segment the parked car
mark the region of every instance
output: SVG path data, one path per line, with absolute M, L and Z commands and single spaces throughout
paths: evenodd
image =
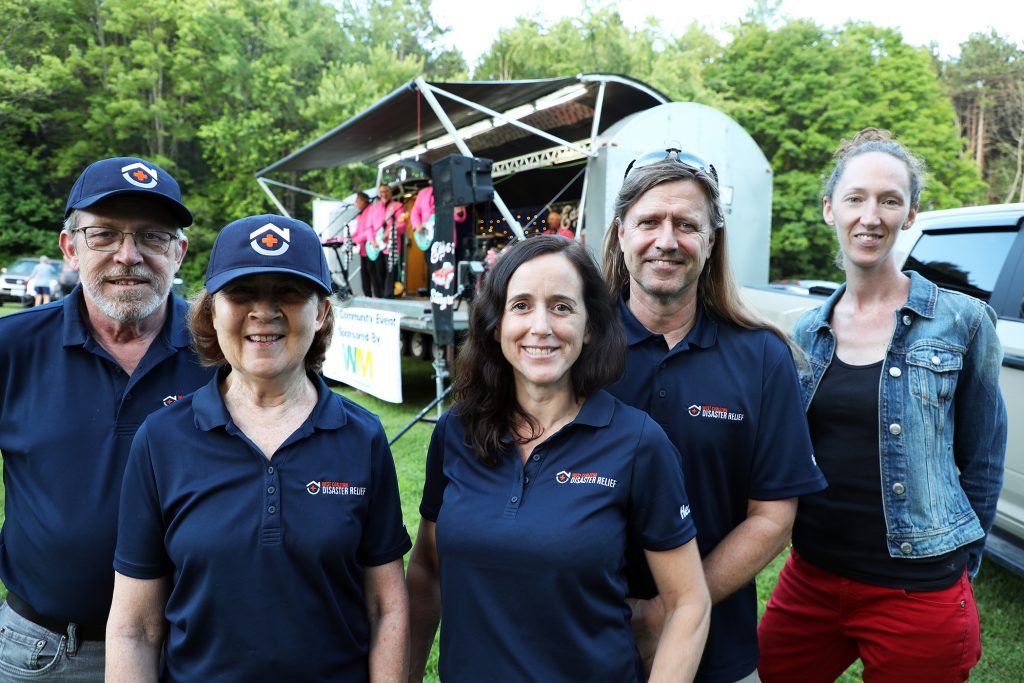
M 915 270 L 942 287 L 974 296 L 989 303 L 998 315 L 996 329 L 1003 346 L 1004 356 L 1000 376 L 1000 386 L 1009 417 L 1004 483 L 997 506 L 995 522 L 986 542 L 985 554 L 1024 577 L 1024 203 L 969 207 L 919 213 L 911 228 L 901 231 L 893 250 L 896 261 L 903 264 L 903 270 Z M 803 311 L 823 303 L 825 291 L 814 285 L 805 291 L 783 287 L 746 287 L 743 293 L 749 305 L 784 329 L 789 330 Z M 969 406 L 967 410 L 986 410 L 988 406 Z
M 784 279 L 770 282 L 769 287 L 775 288 L 799 294 L 805 294 L 812 293 L 828 295 L 835 291 L 840 286 L 837 282 L 825 280 L 805 279 Z
M 10 265 L 0 270 L 0 302 L 18 302 L 25 306 L 30 306 L 34 304 L 35 290 L 35 283 L 31 279 L 32 270 L 40 263 L 37 258 L 26 257 L 18 259 Z M 63 294 L 60 282 L 60 274 L 63 268 L 63 261 L 59 259 L 53 259 L 50 263 L 56 276 L 50 282 L 51 299 L 59 299 Z

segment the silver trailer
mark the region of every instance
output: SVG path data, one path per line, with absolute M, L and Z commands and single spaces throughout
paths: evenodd
M 734 270 L 741 285 L 767 283 L 770 231 L 772 170 L 754 140 L 729 116 L 703 104 L 671 102 L 655 88 L 631 78 L 610 74 L 582 74 L 572 77 L 518 81 L 435 83 L 420 78 L 410 81 L 353 118 L 257 173 L 257 181 L 280 213 L 287 213 L 281 192 L 297 192 L 313 197 L 320 206 L 315 224 L 325 241 L 344 242 L 346 226 L 354 215 L 352 193 L 332 198 L 274 178 L 357 163 L 377 166 L 379 182 L 391 182 L 400 197 L 411 197 L 428 179 L 422 169 L 453 153 L 493 160 L 494 201 L 476 207 L 476 235 L 484 244 L 497 246 L 514 237 L 521 239 L 542 231 L 549 209 L 560 211 L 598 261 L 615 198 L 630 160 L 658 149 L 677 148 L 698 152 L 715 166 L 721 182 Z M 402 312 L 402 332 L 421 357 L 428 355 L 423 342 L 431 332 L 430 303 L 414 295 L 421 287 L 414 279 L 415 248 L 409 248 L 404 297 L 391 301 L 360 296 L 357 258 L 347 270 L 353 296 L 338 304 Z M 450 351 L 432 350 L 438 377 L 438 398 L 442 395 Z M 335 246 L 328 251 L 333 265 L 340 266 L 340 257 L 351 252 Z M 466 329 L 465 312 L 455 315 L 455 332 Z

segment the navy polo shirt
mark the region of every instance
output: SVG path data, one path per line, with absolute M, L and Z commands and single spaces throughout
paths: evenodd
M 537 446 L 524 467 L 517 449 L 492 468 L 481 464 L 467 444 L 458 412 L 448 412 L 437 422 L 428 453 L 426 478 L 420 511 L 424 518 L 435 522 L 440 571 L 442 613 L 439 670 L 445 683 L 464 681 L 624 682 L 644 680 L 626 605 L 625 551 L 627 534 L 632 533 L 647 550 L 662 551 L 683 545 L 695 536 L 677 452 L 660 428 L 642 412 L 624 405 L 602 390 L 586 400 L 575 420 Z
M 330 390 L 318 376 L 310 375 L 317 385 L 319 400 L 308 419 L 283 443 L 270 460 L 233 424 L 218 388 L 224 370 L 193 395 L 146 421 L 135 439 L 125 475 L 114 569 L 127 576 L 147 580 L 170 575 L 174 583 L 164 612 L 169 624 L 161 681 L 367 681 L 370 636 L 363 582 L 365 566 L 382 565 L 401 558 L 412 546 L 402 519 L 396 473 L 386 437 L 378 417 Z
M 619 310 L 629 346 L 624 377 L 608 390 L 626 403 L 644 410 L 664 429 L 681 454 L 688 491 L 693 501 L 693 516 L 702 558 L 747 517 L 748 499 L 777 501 L 824 489 L 827 484 L 814 461 L 796 371 L 789 349 L 775 334 L 764 330 L 746 330 L 718 320 L 700 308 L 694 327 L 675 347 L 669 350 L 662 335 L 650 332 L 636 318 L 622 299 Z M 758 656 L 756 629 L 757 611 L 756 585 L 752 582 L 713 606 L 709 636 L 697 679 L 716 683 L 738 680 L 755 670 Z M 643 579 L 644 567 L 631 585 L 631 593 L 639 597 L 652 597 L 655 587 Z
M 88 322 L 82 313 L 82 289 L 77 286 L 64 300 L 0 318 L 0 449 L 3 455 L 6 517 L 0 537 L 0 577 L 5 585 L 44 616 L 98 626 L 107 620 L 113 588 L 111 564 L 114 552 L 120 487 L 133 436 L 146 417 L 207 382 L 213 370 L 202 367 L 189 347 L 191 340 L 185 325 L 187 303 L 172 296 L 165 324 L 130 377 L 92 336 Z

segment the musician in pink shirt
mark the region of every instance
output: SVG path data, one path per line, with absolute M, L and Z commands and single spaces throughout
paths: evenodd
M 402 245 L 406 229 L 407 214 L 401 202 L 393 199 L 391 188 L 386 184 L 381 184 L 378 189 L 378 201 L 370 205 L 366 211 L 367 217 L 364 242 L 368 258 L 372 292 L 372 296 L 389 298 L 393 297 L 393 283 L 399 267 Z M 389 275 L 388 267 L 389 246 L 393 231 L 397 250 L 393 260 L 394 268 Z M 383 227 L 383 235 L 379 234 Z
M 357 192 L 354 203 L 360 212 L 354 220 L 348 225 L 351 232 L 351 240 L 359 248 L 360 264 L 360 272 L 363 294 L 370 297 L 372 289 L 370 274 L 369 260 L 366 249 L 366 243 L 369 236 L 368 222 L 369 216 L 368 208 L 370 204 L 369 196 L 363 192 Z

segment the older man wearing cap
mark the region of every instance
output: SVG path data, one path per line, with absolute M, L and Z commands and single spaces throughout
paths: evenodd
M 317 374 L 332 336 L 331 279 L 319 240 L 308 224 L 282 216 L 260 215 L 237 220 L 222 229 L 211 252 L 205 288 L 195 299 L 189 318 L 195 346 L 204 363 L 220 367 L 215 377 L 191 396 L 146 420 L 135 438 L 124 479 L 115 564 L 117 574 L 108 630 L 107 682 L 174 681 L 404 681 L 408 670 L 408 610 L 402 559 L 411 544 L 403 523 L 395 469 L 379 418 L 330 390 Z
M 146 416 L 204 385 L 211 374 L 190 350 L 185 302 L 168 294 L 188 245 L 181 228 L 193 223 L 174 178 L 144 158 L 122 157 L 93 162 L 76 181 L 68 199 L 60 244 L 66 262 L 80 272 L 80 285 L 62 300 L 0 319 L 0 375 L 5 378 L 0 395 L 0 450 L 3 454 L 6 518 L 0 536 L 0 578 L 10 592 L 0 610 L 0 681 L 103 681 L 105 624 L 113 590 L 113 561 L 120 487 L 133 435 Z

